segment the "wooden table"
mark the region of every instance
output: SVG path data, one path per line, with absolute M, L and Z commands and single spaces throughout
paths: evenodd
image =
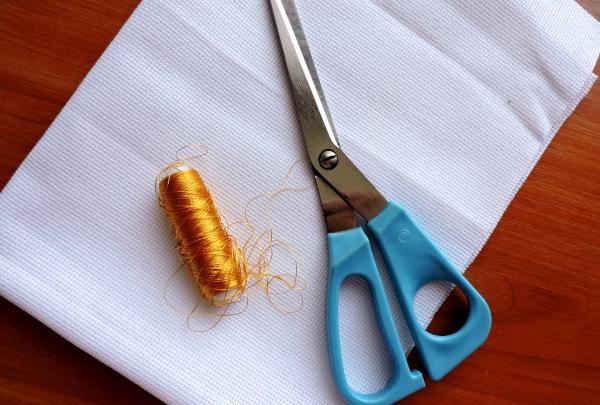
M 418 404 L 600 404 L 600 87 L 598 83 L 561 130 L 509 208 L 489 241 L 466 275 L 487 299 L 493 311 L 494 323 L 490 338 L 483 347 L 441 382 L 433 383 L 402 404 Z M 0 0 L 0 187 L 4 185 L 49 125 L 137 4 L 138 0 Z M 152 404 L 160 402 L 137 386 L 72 345 L 7 301 L 1 301 L 0 360 L 0 404 Z M 600 16 L 600 0 L 580 0 L 581 4 L 596 16 Z M 445 312 L 452 311 L 457 300 L 451 299 Z M 445 323 L 443 314 L 437 322 Z

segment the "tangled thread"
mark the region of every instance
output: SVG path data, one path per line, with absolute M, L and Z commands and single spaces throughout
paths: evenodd
M 191 311 L 182 310 L 171 304 L 165 291 L 165 299 L 172 308 L 187 315 L 187 323 L 191 330 L 204 331 L 214 328 L 224 317 L 239 314 L 245 310 L 251 290 L 261 290 L 274 308 L 283 313 L 299 312 L 303 305 L 303 299 L 300 293 L 305 287 L 304 281 L 298 274 L 299 260 L 295 249 L 289 244 L 273 238 L 272 207 L 273 200 L 284 193 L 305 191 L 306 187 L 290 187 L 288 182 L 298 162 L 291 166 L 283 181 L 274 191 L 257 195 L 246 203 L 242 219 L 227 225 L 227 221 L 220 215 L 208 189 L 192 162 L 207 154 L 205 150 L 188 158 L 182 156 L 183 151 L 196 146 L 191 145 L 178 150 L 175 160 L 161 169 L 156 180 L 157 199 L 172 227 L 177 243 L 176 247 L 183 263 L 170 277 L 168 283 L 183 269 L 187 267 L 201 296 L 211 308 L 207 308 L 199 300 Z M 266 199 L 268 213 L 266 226 L 261 229 L 249 220 L 249 207 L 261 199 Z M 292 259 L 294 271 L 278 273 L 271 270 L 275 249 L 284 249 Z M 229 232 L 234 227 L 242 227 L 248 235 L 244 242 L 239 245 Z M 210 320 L 207 327 L 197 328 L 191 324 L 196 313 Z M 289 304 L 289 294 L 293 294 L 295 304 Z

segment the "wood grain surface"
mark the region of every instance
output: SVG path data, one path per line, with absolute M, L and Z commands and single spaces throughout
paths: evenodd
M 530 404 L 551 405 L 600 404 L 600 84 L 596 85 L 563 127 L 507 211 L 488 243 L 466 275 L 487 299 L 493 311 L 494 323 L 490 337 L 484 346 L 442 381 L 435 383 L 406 400 L 402 404 Z M 4 185 L 49 125 L 137 4 L 138 0 L 0 0 L 0 187 Z M 13 305 L 2 299 L 0 303 L 0 404 L 160 404 L 157 399 L 71 344 Z M 452 297 L 436 321 L 436 325 L 447 326 L 460 302 Z M 600 0 L 580 0 L 581 4 L 596 17 L 600 16 Z

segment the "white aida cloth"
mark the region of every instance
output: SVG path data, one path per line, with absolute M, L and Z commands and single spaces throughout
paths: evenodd
M 302 312 L 284 316 L 269 306 L 259 294 L 251 298 L 248 309 L 206 333 L 190 332 L 184 317 L 168 306 L 162 295 L 169 276 L 179 263 L 172 234 L 155 198 L 154 181 L 159 167 L 172 160 L 178 147 L 194 143 L 206 144 L 210 153 L 197 163 L 224 218 L 239 219 L 245 203 L 258 193 L 274 189 L 294 161 L 304 158 L 305 153 L 268 0 L 231 1 L 145 0 L 139 6 L 0 196 L 0 293 L 81 348 L 170 404 L 340 403 L 328 366 L 324 316 L 327 255 L 324 222 L 308 166 L 302 163 L 293 180 L 310 187 L 308 192 L 283 195 L 273 206 L 276 237 L 294 245 L 302 258 L 301 272 L 307 282 Z M 404 205 L 455 265 L 464 270 L 482 247 L 510 201 L 556 132 L 592 85 L 600 41 L 599 23 L 572 1 L 297 0 L 298 8 L 343 148 L 386 197 Z M 366 392 L 382 386 L 390 370 L 362 283 L 352 282 L 344 287 L 342 307 L 342 341 L 351 385 Z M 430 288 L 420 294 L 415 306 L 421 321 L 427 324 L 445 296 L 443 289 Z M 194 302 L 194 287 L 180 279 L 167 291 L 186 306 Z M 399 317 L 397 325 L 407 348 L 410 338 Z

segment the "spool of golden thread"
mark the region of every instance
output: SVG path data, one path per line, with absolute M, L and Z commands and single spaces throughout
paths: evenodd
M 210 193 L 199 174 L 196 170 L 186 165 L 177 165 L 167 172 L 159 184 L 159 202 L 173 227 L 177 242 L 177 250 L 190 271 L 197 287 L 205 299 L 213 305 L 218 306 L 230 303 L 243 293 L 248 279 L 246 259 L 238 246 L 225 229 Z
M 173 228 L 177 243 L 177 249 L 185 265 L 189 269 L 197 288 L 204 299 L 213 306 L 224 308 L 212 325 L 204 330 L 214 327 L 219 320 L 228 315 L 234 315 L 241 311 L 228 312 L 229 305 L 240 301 L 250 287 L 257 286 L 261 287 L 273 307 L 284 313 L 296 312 L 302 308 L 303 298 L 298 292 L 305 288 L 302 278 L 298 274 L 298 260 L 292 247 L 286 243 L 273 239 L 270 210 L 273 199 L 287 192 L 305 191 L 305 187 L 290 187 L 287 183 L 296 164 L 292 165 L 282 183 L 275 191 L 259 195 L 250 200 L 244 209 L 244 220 L 233 223 L 242 225 L 250 234 L 241 248 L 231 236 L 223 223 L 210 193 L 197 170 L 179 155 L 180 150 L 177 155 L 177 160 L 161 169 L 157 178 L 157 199 Z M 248 205 L 262 197 L 267 198 L 269 214 L 267 228 L 259 232 L 248 219 Z M 269 270 L 275 249 L 282 249 L 292 255 L 295 271 L 290 273 L 273 273 Z M 288 300 L 280 303 L 279 298 L 290 292 L 296 292 L 299 305 L 290 307 Z M 190 318 L 199 306 L 197 304 L 188 315 L 188 326 L 190 326 Z M 205 151 L 191 158 L 192 159 L 206 155 Z

